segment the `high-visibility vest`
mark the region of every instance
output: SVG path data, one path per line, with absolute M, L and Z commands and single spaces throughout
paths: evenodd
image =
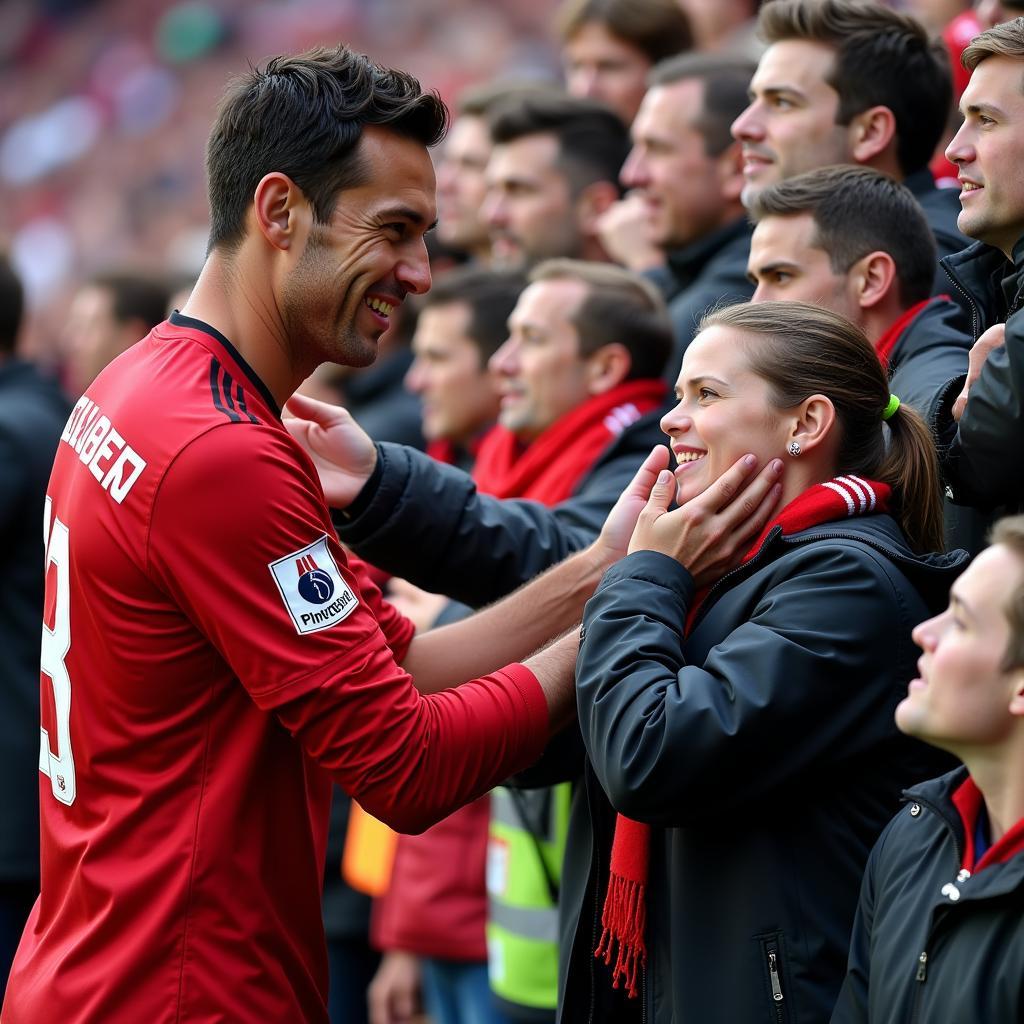
M 487 883 L 489 902 L 487 929 L 488 965 L 491 988 L 500 999 L 519 1006 L 555 1010 L 557 1003 L 558 941 L 558 894 L 568 826 L 571 784 L 566 783 L 543 790 L 511 790 L 500 787 L 492 791 L 487 867 Z

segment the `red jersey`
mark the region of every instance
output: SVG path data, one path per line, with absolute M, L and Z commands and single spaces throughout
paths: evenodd
M 377 816 L 404 830 L 419 830 L 537 758 L 549 729 L 546 701 L 533 674 L 518 665 L 441 694 L 421 697 L 400 665 L 414 632 L 339 547 L 314 466 L 282 426 L 271 394 L 224 337 L 202 323 L 176 314 L 109 367 L 76 405 L 62 436 L 46 499 L 46 601 L 41 670 L 41 892 L 15 958 L 2 1015 L 4 1023 L 326 1022 L 327 971 L 320 902 L 332 777 Z

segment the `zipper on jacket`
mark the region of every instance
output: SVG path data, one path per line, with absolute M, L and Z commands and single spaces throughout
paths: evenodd
M 918 966 L 916 974 L 916 980 L 922 983 L 926 980 L 927 974 L 927 967 L 928 955 L 926 951 L 922 951 L 918 959 Z
M 777 1024 L 783 1024 L 785 1019 L 784 996 L 781 983 L 779 950 L 777 945 L 770 943 L 765 947 L 773 1004 L 774 1013 Z
M 977 304 L 973 296 L 961 282 L 955 271 L 940 260 L 940 264 L 956 290 L 968 300 L 972 318 L 972 332 L 975 342 L 980 335 L 980 317 Z

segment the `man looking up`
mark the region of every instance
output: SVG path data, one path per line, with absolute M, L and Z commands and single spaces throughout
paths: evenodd
M 337 543 L 314 466 L 281 422 L 279 408 L 321 361 L 368 365 L 397 305 L 431 284 L 424 235 L 434 220 L 434 176 L 427 148 L 443 135 L 447 110 L 412 78 L 340 47 L 274 59 L 234 81 L 220 107 L 206 150 L 212 220 L 209 256 L 187 305 L 104 371 L 78 402 L 61 436 L 45 503 L 46 617 L 42 634 L 40 759 L 42 889 L 17 952 L 2 1014 L 5 1024 L 200 1020 L 325 1022 L 326 960 L 320 902 L 331 781 L 337 781 L 370 812 L 398 829 L 420 830 L 536 759 L 547 738 L 571 714 L 575 631 L 521 665 L 507 665 L 575 622 L 608 557 L 595 546 L 481 616 L 417 637 Z
M 740 199 L 743 184 L 739 147 L 730 136 L 729 127 L 744 105 L 753 64 L 733 57 L 688 54 L 664 61 L 652 70 L 647 92 L 631 128 L 633 146 L 622 169 L 621 183 L 641 201 L 650 240 L 667 261 L 664 267 L 650 273 L 666 294 L 677 343 L 665 371 L 673 384 L 684 352 L 703 313 L 714 304 L 742 301 L 751 293 L 745 274 L 750 231 Z
M 999 521 L 989 546 L 952 585 L 948 609 L 916 627 L 913 636 L 923 652 L 905 698 L 895 711 L 899 730 L 955 755 L 964 766 L 904 793 L 906 805 L 880 837 L 869 857 L 854 926 L 847 976 L 832 1017 L 832 1024 L 879 1024 L 916 1019 L 934 1024 L 960 1024 L 967 1021 L 1019 1021 L 1024 1011 L 1020 980 L 1024 966 L 1024 934 L 1020 926 L 1021 899 L 1024 894 L 1024 517 Z
M 493 148 L 486 172 L 487 194 L 482 213 L 489 227 L 493 265 L 523 269 L 547 258 L 565 257 L 592 260 L 608 259 L 596 231 L 599 217 L 619 196 L 618 175 L 628 149 L 627 129 L 612 111 L 596 101 L 580 99 L 553 90 L 515 95 L 491 108 L 490 123 Z
M 871 167 L 904 182 L 921 205 L 936 240 L 939 256 L 958 251 L 967 243 L 956 227 L 957 208 L 955 191 L 937 189 L 927 166 L 942 136 L 952 99 L 951 74 L 941 44 L 930 42 L 923 27 L 911 17 L 877 3 L 858 0 L 775 0 L 762 6 L 758 21 L 758 34 L 768 44 L 750 84 L 750 104 L 736 120 L 731 131 L 743 146 L 744 203 L 749 207 L 762 188 L 820 166 L 849 163 Z

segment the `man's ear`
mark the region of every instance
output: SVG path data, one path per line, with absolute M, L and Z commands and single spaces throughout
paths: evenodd
M 1013 685 L 1009 708 L 1011 714 L 1017 716 L 1024 716 L 1024 668 L 1017 668 L 1012 671 Z
M 848 272 L 848 278 L 854 289 L 856 299 L 863 310 L 871 309 L 887 298 L 893 288 L 897 286 L 895 261 L 888 252 L 878 250 L 867 254 L 856 262 Z
M 593 182 L 582 189 L 576 199 L 575 206 L 577 219 L 581 233 L 596 236 L 598 232 L 598 221 L 601 216 L 620 196 L 619 187 L 611 182 L 602 180 Z
M 896 131 L 895 115 L 891 109 L 881 104 L 870 108 L 855 116 L 850 123 L 849 130 L 850 145 L 853 162 L 864 165 L 870 165 L 891 146 L 894 146 Z
M 625 380 L 632 368 L 632 358 L 627 348 L 622 343 L 610 343 L 599 348 L 585 359 L 585 375 L 588 392 L 592 395 L 602 394 L 617 386 Z
M 252 209 L 256 227 L 273 248 L 285 251 L 293 247 L 298 236 L 308 225 L 311 215 L 308 202 L 301 190 L 288 176 L 280 172 L 270 172 L 262 178 L 256 187 Z
M 716 167 L 717 177 L 720 184 L 721 198 L 727 202 L 736 202 L 740 200 L 745 181 L 743 173 L 743 161 L 741 144 L 734 141 L 716 159 Z

